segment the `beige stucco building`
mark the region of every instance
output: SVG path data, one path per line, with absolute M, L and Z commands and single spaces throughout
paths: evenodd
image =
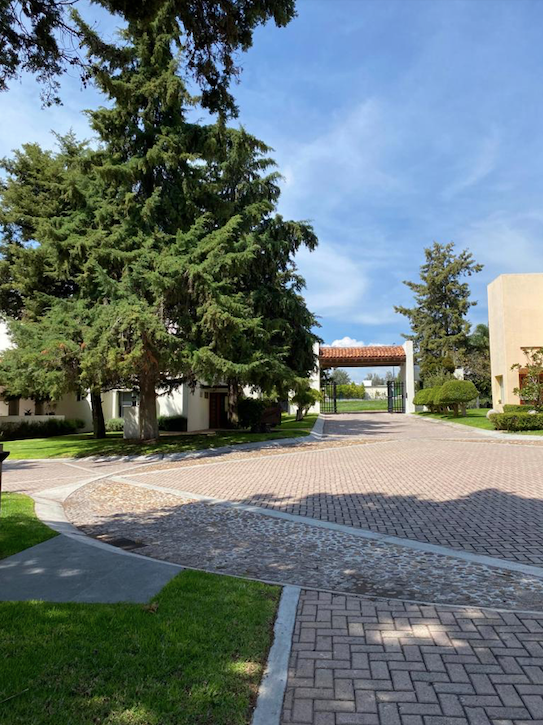
M 526 360 L 524 349 L 543 347 L 543 273 L 531 273 L 527 274 L 506 274 L 498 276 L 488 287 L 488 301 L 493 408 L 502 412 L 504 404 L 520 404 L 519 397 L 513 394 L 513 389 L 519 387 L 522 371 L 510 369 L 515 364 L 523 364 Z

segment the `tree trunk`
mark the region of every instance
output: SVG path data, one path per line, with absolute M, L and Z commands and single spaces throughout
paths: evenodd
M 304 410 L 303 406 L 298 406 L 297 410 L 296 411 L 296 415 L 295 420 L 298 421 L 302 421 L 304 417 Z
M 228 380 L 228 420 L 231 427 L 237 427 L 239 423 L 238 409 L 239 391 L 239 384 L 238 379 L 232 378 Z
M 104 439 L 106 436 L 105 422 L 104 417 L 101 396 L 101 392 L 98 388 L 94 390 L 91 390 L 91 403 L 93 427 L 93 438 L 98 439 Z
M 159 435 L 158 423 L 156 405 L 156 392 L 155 379 L 153 375 L 141 375 L 139 379 L 140 396 L 139 411 L 139 424 L 140 440 L 151 441 L 158 441 Z

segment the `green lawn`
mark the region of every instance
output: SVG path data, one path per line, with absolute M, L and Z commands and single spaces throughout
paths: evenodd
M 487 419 L 486 415 L 489 410 L 481 408 L 482 409 L 467 409 L 467 416 L 461 416 L 455 417 L 451 414 L 433 413 L 422 412 L 418 414 L 423 417 L 440 419 L 469 426 L 489 430 L 495 430 L 490 420 Z
M 161 436 L 159 443 L 143 444 L 123 440 L 122 432 L 108 433 L 105 439 L 95 441 L 90 433 L 79 434 L 47 438 L 6 441 L 4 446 L 10 453 L 10 460 L 19 459 L 78 457 L 97 455 L 105 456 L 118 455 L 143 455 L 157 453 L 169 453 L 190 451 L 251 442 L 303 436 L 308 434 L 314 422 L 309 421 L 309 415 L 304 421 L 295 425 L 289 420 L 275 431 L 269 433 L 255 434 L 245 431 L 228 431 L 209 435 L 201 434 L 176 436 L 172 435 Z M 292 430 L 295 428 L 302 428 L 305 430 Z
M 302 421 L 296 421 L 295 415 L 283 414 L 280 430 L 307 430 L 310 432 L 319 416 L 316 414 L 307 414 Z
M 42 542 L 57 535 L 57 533 L 50 529 L 37 518 L 34 511 L 34 503 L 31 498 L 22 494 L 4 492 L 1 496 L 0 529 L 0 559 L 4 558 Z
M 280 589 L 275 586 L 186 570 L 172 580 L 149 605 L 119 604 L 60 604 L 37 602 L 0 603 L 0 722 L 4 725 L 242 725 L 248 725 L 271 641 L 273 625 Z
M 359 412 L 373 410 L 377 410 L 386 411 L 388 407 L 388 403 L 386 399 L 380 400 L 365 400 L 361 401 L 351 400 L 337 400 L 337 408 L 338 412 Z

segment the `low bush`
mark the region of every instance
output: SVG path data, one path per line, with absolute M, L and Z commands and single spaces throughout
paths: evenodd
M 507 412 L 503 413 L 494 413 L 488 416 L 496 430 L 516 431 L 537 430 L 543 430 L 543 413 L 515 412 Z
M 528 404 L 521 405 L 509 404 L 505 404 L 503 407 L 504 413 L 527 413 L 534 408 Z
M 111 432 L 116 432 L 123 431 L 124 427 L 124 418 L 113 418 L 106 421 L 105 428 L 106 426 L 106 431 Z
M 429 401 L 429 394 L 432 389 L 430 388 L 423 388 L 416 392 L 413 401 L 414 405 L 427 405 Z
M 265 410 L 269 406 L 269 401 L 257 398 L 241 398 L 238 403 L 238 412 L 239 424 L 241 428 L 249 428 L 252 430 L 257 430 L 261 423 L 262 416 Z
M 364 399 L 366 391 L 363 384 L 350 383 L 346 384 L 337 385 L 336 389 L 337 397 L 340 399 Z
M 73 434 L 80 428 L 84 427 L 84 421 L 77 419 L 63 419 L 51 418 L 50 420 L 44 421 L 32 421 L 32 420 L 17 422 L 0 422 L 0 440 L 13 440 L 33 438 L 41 438 Z
M 158 416 L 158 426 L 160 430 L 174 432 L 187 432 L 187 417 L 180 415 L 173 415 L 169 416 Z

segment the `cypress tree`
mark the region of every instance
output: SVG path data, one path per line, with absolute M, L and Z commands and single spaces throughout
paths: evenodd
M 432 374 L 438 374 L 458 362 L 458 353 L 465 349 L 470 328 L 470 324 L 466 317 L 469 309 L 477 303 L 470 299 L 469 284 L 461 279 L 482 271 L 483 266 L 475 262 L 471 253 L 466 249 L 455 255 L 453 243 L 441 244 L 435 242 L 432 246 L 425 249 L 425 262 L 420 268 L 420 282 L 403 282 L 414 294 L 416 306 L 412 308 L 396 306 L 395 311 L 407 317 L 410 323 L 412 333 L 403 337 L 413 341 L 423 378 Z

